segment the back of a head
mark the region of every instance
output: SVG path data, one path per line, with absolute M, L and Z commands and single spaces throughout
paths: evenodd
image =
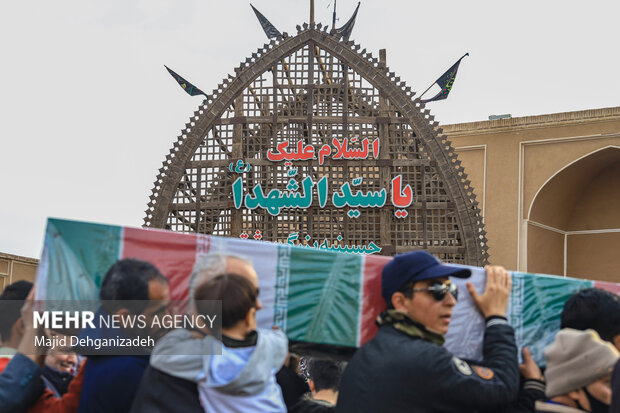
M 325 359 L 317 359 L 313 358 L 308 361 L 307 368 L 307 377 L 314 382 L 315 390 L 316 392 L 327 389 L 335 391 L 338 391 L 342 374 L 344 370 L 344 363 Z
M 235 259 L 250 263 L 249 261 L 242 257 L 234 254 L 214 253 L 209 253 L 198 258 L 195 263 L 190 276 L 189 286 L 190 292 L 190 298 L 193 297 L 196 287 L 203 282 L 210 280 L 219 275 L 225 274 L 227 272 L 228 260 Z
M 167 279 L 152 263 L 136 259 L 129 258 L 120 260 L 113 264 L 107 272 L 103 280 L 100 291 L 100 299 L 106 301 L 104 308 L 110 312 L 112 312 L 128 303 L 114 303 L 115 301 L 136 300 L 146 301 L 149 300 L 149 282 L 155 280 L 165 284 L 169 283 Z M 131 309 L 137 311 L 141 310 L 146 304 L 139 305 L 136 303 Z
M 33 284 L 27 281 L 18 281 L 6 287 L 4 291 L 0 296 L 0 338 L 4 341 L 10 340 L 11 330 L 15 322 L 20 318 L 21 314 L 20 309 L 26 299 L 32 288 Z
M 221 301 L 222 309 L 222 328 L 229 328 L 244 320 L 250 309 L 256 306 L 257 292 L 255 288 L 247 278 L 236 274 L 221 274 L 197 286 L 194 296 L 198 313 L 203 314 L 210 314 L 212 307 L 203 301 L 212 300 Z
M 603 340 L 613 342 L 614 337 L 620 334 L 620 297 L 608 291 L 596 288 L 589 288 L 578 292 L 569 298 L 565 304 L 561 316 L 561 328 L 570 328 L 580 330 L 592 329 L 596 331 Z
M 547 385 L 546 395 L 550 398 L 563 395 L 586 386 L 611 372 L 620 355 L 615 347 L 608 342 L 602 340 L 594 330 L 583 331 L 567 328 L 559 331 L 553 343 L 545 349 L 545 356 L 547 363 L 545 374 Z

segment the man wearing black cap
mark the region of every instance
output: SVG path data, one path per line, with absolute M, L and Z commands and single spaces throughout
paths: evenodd
M 519 383 L 519 372 L 514 334 L 505 317 L 511 285 L 510 276 L 502 266 L 486 266 L 487 277 L 485 293 L 479 295 L 469 282 L 467 287 L 476 306 L 486 320 L 483 352 L 485 360 L 478 366 L 459 359 L 442 347 L 458 294 L 456 285 L 451 283 L 449 277 L 468 278 L 471 274 L 468 269 L 446 265 L 425 251 L 415 251 L 397 256 L 384 267 L 382 275 L 382 294 L 388 307 L 378 318 L 379 329 L 375 337 L 356 352 L 343 375 L 336 413 L 447 412 L 500 411 L 516 399 Z

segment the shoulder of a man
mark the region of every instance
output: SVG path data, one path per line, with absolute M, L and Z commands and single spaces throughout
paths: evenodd
M 288 352 L 288 340 L 285 334 L 280 330 L 259 329 L 257 332 L 258 336 L 256 356 L 265 357 L 271 368 L 275 368 L 277 372 L 283 365 L 285 363 Z
M 424 365 L 430 362 L 429 356 L 433 359 L 437 357 L 451 358 L 451 353 L 443 347 L 432 342 L 416 337 L 412 337 L 404 333 L 397 330 L 391 326 L 385 326 L 380 328 L 376 336 L 372 341 L 368 343 L 367 351 L 379 353 L 383 356 L 407 362 L 402 364 L 403 369 L 409 370 L 410 363 Z
M 612 390 L 612 402 L 610 412 L 615 413 L 620 412 L 620 359 L 616 364 L 612 376 L 611 386 Z
M 26 356 L 21 354 L 17 354 L 10 361 L 0 376 L 0 412 L 13 412 L 24 411 L 25 407 L 32 405 L 44 391 L 43 383 L 40 378 L 40 370 L 39 366 Z
M 312 400 L 307 398 L 303 398 L 290 409 L 289 408 L 289 413 L 331 413 L 335 412 L 335 406 L 324 402 Z
M 182 379 L 168 374 L 157 369 L 150 365 L 145 372 L 132 406 L 131 413 L 181 411 L 191 413 L 199 413 L 204 412 L 199 401 L 199 395 L 197 385 L 194 381 Z
M 90 357 L 85 367 L 82 391 L 80 401 L 79 412 L 104 411 L 119 408 L 123 411 L 129 410 L 133 398 L 148 364 L 148 356 L 104 356 L 102 357 Z

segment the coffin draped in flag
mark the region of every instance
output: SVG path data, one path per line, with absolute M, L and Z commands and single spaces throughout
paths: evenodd
M 43 252 L 37 274 L 37 300 L 97 300 L 102 281 L 108 268 L 119 259 L 134 258 L 150 261 L 169 279 L 171 300 L 187 300 L 190 273 L 197 259 L 206 254 L 219 253 L 241 255 L 252 262 L 259 276 L 260 297 L 264 307 L 256 313 L 259 326 L 266 328 L 277 325 L 295 345 L 354 349 L 371 339 L 377 330 L 374 320 L 385 307 L 381 294 L 381 270 L 391 257 L 345 253 L 274 243 L 197 234 L 183 234 L 170 231 L 113 226 L 56 219 L 48 219 Z M 619 293 L 620 285 L 567 278 L 512 272 L 513 284 L 508 316 L 515 329 L 518 345 L 530 347 L 536 360 L 544 364 L 543 350 L 552 340 L 560 324 L 560 313 L 567 298 L 579 289 L 595 286 Z M 481 350 L 484 322 L 474 307 L 468 293 L 462 293 L 454 310 L 446 345 L 455 355 L 473 360 L 482 358 Z M 484 269 L 471 267 L 473 276 L 468 280 L 452 279 L 462 291 L 466 291 L 464 283 L 470 280 L 482 292 L 485 281 Z
M 168 67 L 164 65 L 170 74 L 177 82 L 190 96 L 203 95 L 208 98 L 208 96 L 201 90 L 186 80 Z
M 439 78 L 438 78 L 434 84 L 437 84 L 441 89 L 441 91 L 433 97 L 429 99 L 420 100 L 424 103 L 440 100 L 442 100 L 447 98 L 453 86 L 461 60 L 465 57 L 470 55 L 466 53 L 452 66 Z

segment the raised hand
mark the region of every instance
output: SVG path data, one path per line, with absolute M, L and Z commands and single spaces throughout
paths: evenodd
M 505 317 L 510 295 L 511 285 L 511 281 L 510 274 L 502 266 L 485 266 L 486 274 L 486 287 L 484 293 L 479 295 L 472 283 L 467 283 L 467 288 L 472 297 L 474 303 L 485 318 L 492 316 L 500 316 Z
M 521 374 L 525 379 L 534 379 L 544 381 L 544 377 L 539 367 L 535 362 L 532 357 L 530 350 L 526 347 L 522 348 L 523 364 L 520 364 L 519 367 Z

